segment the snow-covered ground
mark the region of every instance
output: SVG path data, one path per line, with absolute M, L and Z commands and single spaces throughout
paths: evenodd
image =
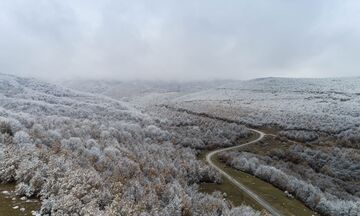
M 170 103 L 174 106 L 211 114 L 240 121 L 254 126 L 267 125 L 278 125 L 287 130 L 295 130 L 314 131 L 326 133 L 330 135 L 341 137 L 353 142 L 354 146 L 360 142 L 360 78 L 315 79 L 264 78 L 250 81 L 235 82 L 212 89 L 184 95 L 173 99 Z

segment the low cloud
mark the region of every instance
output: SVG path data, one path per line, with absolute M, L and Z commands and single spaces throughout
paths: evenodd
M 242 1 L 188 0 L 123 1 L 109 0 L 101 1 L 57 0 L 5 0 L 0 2 L 0 73 L 5 73 L 46 78 L 69 78 L 76 77 L 97 79 L 175 79 L 179 80 L 202 79 L 245 79 L 268 76 L 311 77 L 344 76 L 359 76 L 360 60 L 360 3 L 356 1 L 319 1 L 305 0 L 301 1 L 267 0 Z

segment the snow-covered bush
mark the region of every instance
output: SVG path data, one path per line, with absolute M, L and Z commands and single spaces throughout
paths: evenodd
M 9 123 L 5 121 L 1 121 L 0 119 L 0 133 L 3 134 L 7 134 L 11 136 L 13 135 L 13 133 L 11 129 L 11 127 Z
M 280 131 L 279 134 L 281 136 L 283 136 L 289 139 L 301 142 L 308 142 L 313 141 L 319 138 L 317 133 L 313 131 L 295 130 L 288 130 L 286 131 Z

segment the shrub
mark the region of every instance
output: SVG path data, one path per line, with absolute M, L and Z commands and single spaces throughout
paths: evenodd
M 9 134 L 7 135 L 13 136 L 13 131 L 12 133 L 11 127 L 9 123 L 4 121 L 0 121 L 0 133 L 5 134 Z

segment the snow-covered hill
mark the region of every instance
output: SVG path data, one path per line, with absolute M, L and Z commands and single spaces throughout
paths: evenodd
M 158 102 L 162 102 L 166 101 L 170 98 L 177 97 L 186 94 L 216 87 L 231 82 L 226 80 L 210 81 L 195 81 L 187 82 L 165 81 L 147 81 L 143 80 L 133 81 L 124 81 L 94 80 L 67 80 L 59 82 L 59 83 L 64 86 L 81 91 L 105 95 L 115 99 L 130 101 L 134 104 L 142 105 L 155 104 Z
M 172 145 L 172 134 L 157 127 L 154 119 L 138 111 L 127 104 L 107 97 L 74 91 L 36 80 L 0 74 L 0 182 L 16 182 L 16 194 L 39 197 L 42 202 L 41 214 L 62 215 L 182 215 L 185 211 L 197 215 L 213 215 L 220 212 L 225 215 L 246 212 L 250 215 L 260 215 L 249 207 L 230 208 L 220 195 L 207 195 L 198 192 L 196 184 L 205 179 L 209 181 L 219 181 L 219 176 L 204 163 L 196 160 L 195 151 L 189 148 Z
M 226 118 L 247 124 L 253 127 L 266 126 L 272 129 L 281 128 L 275 141 L 270 139 L 258 144 L 259 148 L 249 148 L 239 152 L 227 153 L 221 156 L 226 161 L 228 165 L 256 176 L 290 193 L 302 201 L 313 210 L 325 215 L 359 215 L 360 191 L 359 179 L 360 175 L 360 78 L 316 79 L 265 78 L 247 81 L 235 82 L 212 89 L 189 94 L 169 100 L 169 105 L 176 109 L 189 111 L 219 118 Z M 283 137 L 299 142 L 295 143 Z
M 282 127 L 286 130 L 308 130 L 326 133 L 332 135 L 345 138 L 353 142 L 354 144 L 360 141 L 359 133 L 360 131 L 360 78 L 315 79 L 264 78 L 254 80 L 230 83 L 217 88 L 194 93 L 173 99 L 172 102 L 176 106 L 202 112 L 207 112 L 216 115 L 237 120 L 254 126 L 275 124 Z

